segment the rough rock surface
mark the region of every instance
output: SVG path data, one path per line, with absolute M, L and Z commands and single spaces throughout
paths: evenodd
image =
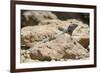
M 71 39 L 70 35 L 66 34 L 59 36 L 54 40 L 44 43 L 39 44 L 41 45 L 36 45 L 32 47 L 31 48 L 31 54 L 30 55 L 32 59 L 47 60 L 52 60 L 50 59 L 59 60 L 63 58 L 66 59 L 66 58 L 69 59 L 76 59 L 80 58 L 78 59 L 82 58 L 81 59 L 85 57 L 86 57 L 90 56 L 88 55 L 88 51 L 79 44 L 78 42 L 74 41 L 72 40 L 74 39 Z
M 48 39 L 51 39 L 55 37 L 55 35 L 59 34 L 60 33 L 62 32 L 58 30 L 55 28 L 56 27 L 45 25 L 40 26 L 42 25 L 38 26 L 29 26 L 22 28 L 21 35 L 22 41 L 22 45 L 25 46 L 30 47 L 36 43 L 40 41 L 45 40 L 44 42 L 46 41 L 46 37 Z
M 35 11 L 26 11 L 21 15 L 26 19 L 24 19 L 25 21 L 22 20 L 21 37 L 21 63 L 31 62 L 48 61 L 65 61 L 69 59 L 75 60 L 78 59 L 85 59 L 89 57 L 89 52 L 87 48 L 88 48 L 89 44 L 89 26 L 81 21 L 74 19 L 70 19 L 62 21 L 63 20 L 58 19 L 58 17 L 51 12 Z
M 47 19 L 53 20 L 51 19 L 57 19 L 57 16 L 50 12 L 46 11 L 26 11 L 22 13 L 22 17 L 23 15 L 22 20 L 22 27 L 27 26 L 31 26 L 36 25 L 40 22 Z
M 73 19 L 74 20 L 69 20 L 69 21 L 78 25 L 78 27 L 73 31 L 72 36 L 75 40 L 76 40 L 85 48 L 87 48 L 89 44 L 89 26 L 86 24 L 85 24 L 80 21 Z

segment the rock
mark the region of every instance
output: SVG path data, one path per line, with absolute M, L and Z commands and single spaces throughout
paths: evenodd
M 30 59 L 29 51 L 27 50 L 22 50 L 21 48 L 21 60 L 20 58 L 22 64 L 24 62 L 28 59 Z
M 45 43 L 46 39 L 46 38 L 50 40 L 50 39 L 54 38 L 56 34 L 61 33 L 62 32 L 58 30 L 54 27 L 46 25 L 41 25 L 37 26 L 29 26 L 22 28 L 21 33 L 21 39 L 22 43 L 21 41 L 23 47 L 24 46 L 30 47 L 40 41 L 43 41 L 43 39 Z
M 27 47 L 29 47 L 35 44 L 40 41 L 43 41 L 44 39 L 48 41 L 48 39 L 56 38 L 54 37 L 57 36 L 58 33 L 58 35 L 60 34 L 67 33 L 71 35 L 72 35 L 73 39 L 76 39 L 74 40 L 79 41 L 80 44 L 84 46 L 83 47 L 87 48 L 89 44 L 89 29 L 88 25 L 84 24 L 80 21 L 73 19 L 71 21 L 71 19 L 67 21 L 55 20 L 47 20 L 41 22 L 41 24 L 40 22 L 38 26 L 29 26 L 22 28 L 21 32 L 22 44 L 23 45 Z
M 71 24 L 75 24 L 79 25 L 83 24 L 83 22 L 76 19 L 67 19 L 66 22 Z
M 53 59 L 55 60 L 66 59 L 78 59 L 75 57 L 82 58 L 80 59 L 88 57 L 88 51 L 77 42 L 72 40 L 70 37 L 70 35 L 66 34 L 58 36 L 55 40 L 49 41 L 45 43 L 41 43 L 40 45 L 36 45 L 32 47 L 31 46 L 31 50 L 30 55 L 32 59 L 44 60 L 48 60 L 49 61 Z
M 31 17 L 33 22 L 33 19 L 37 19 L 34 21 L 39 22 L 34 25 L 30 26 L 30 22 L 29 25 L 25 25 L 25 27 L 22 27 L 21 32 L 21 50 L 25 52 L 21 52 L 21 56 L 23 60 L 20 61 L 24 62 L 28 62 L 45 61 L 63 61 L 75 59 L 87 59 L 89 56 L 89 52 L 87 48 L 89 45 L 89 26 L 80 21 L 75 19 L 71 19 L 64 21 L 57 19 L 57 17 L 50 14 L 49 18 L 47 14 L 49 14 L 48 11 L 46 15 L 45 16 L 45 12 L 41 13 L 43 12 L 40 13 L 36 11 L 35 13 L 34 10 L 31 14 L 30 10 L 28 14 L 26 11 L 25 17 L 26 15 L 25 19 L 28 21 L 30 21 L 30 17 Z M 38 16 L 39 14 L 40 18 L 36 16 Z M 54 18 L 51 17 L 53 16 Z
M 89 57 L 88 50 L 86 49 L 77 42 L 76 41 L 72 43 L 69 45 L 73 45 L 74 46 L 70 46 L 70 47 L 66 49 L 66 53 L 65 58 L 70 59 L 83 59 Z
M 63 31 L 67 29 L 71 23 L 70 23 L 66 21 L 62 21 L 58 19 L 54 19 L 52 20 L 45 20 L 40 22 L 39 25 L 46 25 L 54 27 L 56 27 L 58 30 Z
M 85 36 L 73 36 L 73 39 L 78 41 L 84 48 L 88 49 L 89 43 L 89 37 L 84 35 Z
M 47 19 L 53 20 L 51 19 L 57 19 L 57 16 L 51 12 L 47 11 L 24 11 L 22 14 L 22 27 L 27 26 L 31 26 L 36 25 L 40 22 Z
M 89 45 L 89 26 L 88 25 L 83 23 L 80 21 L 76 20 L 72 20 L 72 23 L 74 23 L 74 22 L 78 25 L 74 31 L 73 31 L 72 35 L 73 39 L 77 41 L 85 48 L 87 48 Z

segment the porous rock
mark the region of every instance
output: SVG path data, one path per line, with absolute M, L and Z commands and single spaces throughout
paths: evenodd
M 27 26 L 39 25 L 38 24 L 38 23 L 44 20 L 48 19 L 52 20 L 53 19 L 57 19 L 57 16 L 51 12 L 47 11 L 26 11 L 22 13 L 22 27 Z
M 32 59 L 45 60 L 50 60 L 55 59 L 53 60 L 68 59 L 73 59 L 82 58 L 80 59 L 88 57 L 88 51 L 77 42 L 72 40 L 73 39 L 71 39 L 69 34 L 65 34 L 60 36 L 59 36 L 54 40 L 44 43 L 41 44 L 37 46 L 38 45 L 36 45 L 32 47 L 31 46 L 31 51 L 30 55 Z
M 56 34 L 61 33 L 61 32 L 54 27 L 46 25 L 40 25 L 38 26 L 29 26 L 22 28 L 21 33 L 21 38 L 23 47 L 24 46 L 30 47 L 36 43 L 37 42 L 44 40 L 46 40 L 46 38 L 50 38 L 49 39 L 53 38 Z
M 28 62 L 43 61 L 50 61 L 55 60 L 53 61 L 60 60 L 58 61 L 62 60 L 77 59 L 84 59 L 89 57 L 89 50 L 88 52 L 87 48 L 89 45 L 89 26 L 80 21 L 75 19 L 71 19 L 64 21 L 57 19 L 56 19 L 57 17 L 50 19 L 45 18 L 47 19 L 41 20 L 43 19 L 38 19 L 39 23 L 33 26 L 34 25 L 30 26 L 26 26 L 21 29 L 21 46 L 23 46 L 28 47 L 27 51 L 25 51 L 25 53 L 22 56 L 23 59 L 22 62 L 26 62 L 30 61 Z M 31 20 L 29 19 L 26 17 L 27 20 Z M 28 51 L 30 52 L 26 53 Z M 27 58 L 28 56 L 28 60 Z
M 74 31 L 73 31 L 72 35 L 73 39 L 74 39 L 80 43 L 84 48 L 87 48 L 89 45 L 89 26 L 86 24 L 85 24 L 78 20 L 72 19 L 73 20 L 69 20 L 67 21 L 78 25 Z

